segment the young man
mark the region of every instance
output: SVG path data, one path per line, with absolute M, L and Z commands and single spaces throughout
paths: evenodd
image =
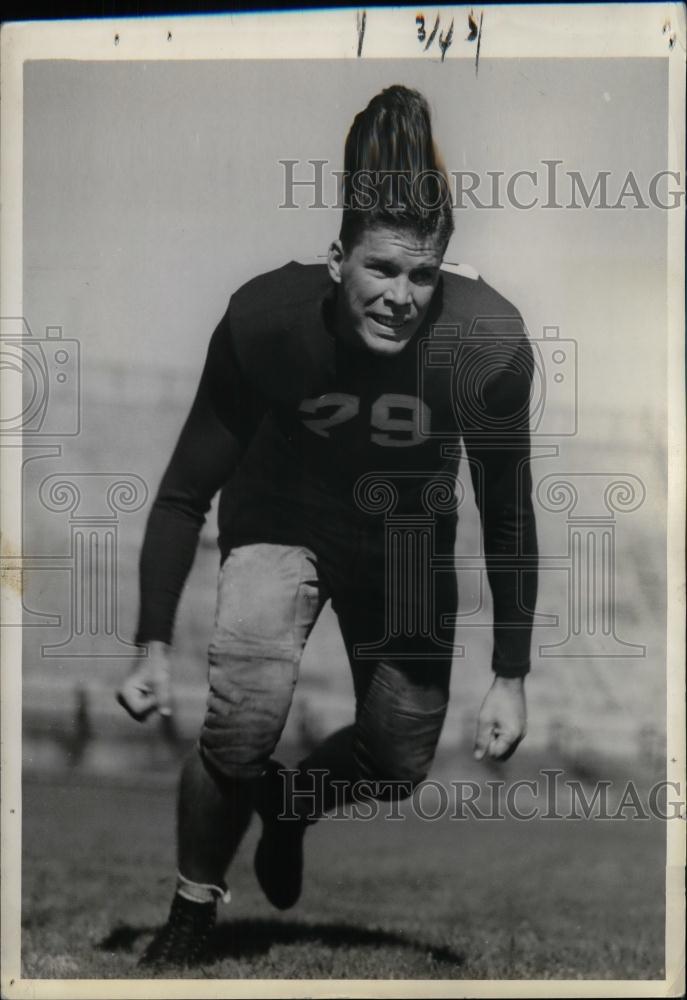
M 518 311 L 472 272 L 453 274 L 440 268 L 453 225 L 444 172 L 437 159 L 426 102 L 419 94 L 397 85 L 381 93 L 356 117 L 345 144 L 346 202 L 340 236 L 330 246 L 327 265 L 288 265 L 251 281 L 234 294 L 210 344 L 198 392 L 151 511 L 141 557 L 141 611 L 137 641 L 147 646 L 147 659 L 136 663 L 118 698 L 135 718 L 170 710 L 169 651 L 176 608 L 211 500 L 219 489 L 221 566 L 215 630 L 209 650 L 209 700 L 201 736 L 181 775 L 178 810 L 178 881 L 170 915 L 142 958 L 145 965 L 197 963 L 215 920 L 217 900 L 226 893 L 225 872 L 256 809 L 264 823 L 254 862 L 258 880 L 273 905 L 287 909 L 301 894 L 303 832 L 316 819 L 364 779 L 378 798 L 406 798 L 428 772 L 446 713 L 457 597 L 453 557 L 456 525 L 453 492 L 463 437 L 482 521 L 485 553 L 494 606 L 494 679 L 480 712 L 475 755 L 506 759 L 525 735 L 524 675 L 528 672 L 531 619 L 536 596 L 536 534 L 530 494 L 528 405 L 533 360 Z M 356 701 L 355 722 L 313 750 L 286 787 L 273 754 L 288 714 L 304 644 L 327 597 L 337 613 L 353 674 Z M 387 512 L 418 528 L 415 558 L 391 541 Z

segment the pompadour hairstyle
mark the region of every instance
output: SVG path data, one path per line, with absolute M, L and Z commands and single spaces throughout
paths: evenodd
M 419 92 L 400 85 L 394 85 L 377 94 L 355 118 L 346 139 L 344 157 L 343 200 L 344 207 L 340 236 L 346 254 L 353 248 L 368 227 L 384 225 L 407 230 L 424 237 L 435 236 L 445 250 L 454 227 L 449 188 L 446 172 L 433 140 L 430 111 L 426 100 Z

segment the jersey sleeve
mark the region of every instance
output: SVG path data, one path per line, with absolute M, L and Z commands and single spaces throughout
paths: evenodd
M 155 640 L 170 643 L 179 599 L 194 559 L 200 532 L 215 494 L 224 486 L 233 473 L 261 415 L 260 403 L 239 366 L 232 340 L 228 312 L 213 333 L 195 398 L 159 487 L 148 518 L 139 564 L 140 606 L 136 642 L 143 643 Z
M 538 577 L 538 545 L 533 505 L 530 459 L 529 401 L 531 392 L 533 361 L 531 346 L 524 332 L 507 347 L 505 361 L 494 367 L 480 387 L 481 416 L 472 414 L 472 426 L 463 436 L 478 508 L 482 522 L 486 568 L 493 600 L 494 640 L 492 667 L 497 675 L 507 677 L 523 676 L 529 672 L 532 622 L 537 595 Z M 489 371 L 489 358 L 485 355 L 486 370 Z

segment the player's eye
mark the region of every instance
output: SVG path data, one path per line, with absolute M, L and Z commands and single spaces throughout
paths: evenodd
M 369 270 L 378 275 L 384 277 L 394 277 L 396 272 L 395 268 L 382 262 L 371 262 L 368 266 Z
M 422 285 L 432 284 L 436 277 L 436 271 L 432 269 L 425 269 L 425 270 L 414 272 L 412 276 L 412 280 L 415 284 Z

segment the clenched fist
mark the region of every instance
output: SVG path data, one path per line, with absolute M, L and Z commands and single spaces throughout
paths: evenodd
M 497 676 L 486 696 L 480 710 L 478 721 L 474 752 L 475 760 L 482 760 L 486 755 L 496 760 L 506 760 L 511 756 L 526 734 L 526 707 L 523 678 L 509 678 Z
M 141 722 L 156 710 L 163 716 L 172 716 L 171 664 L 169 647 L 163 642 L 150 642 L 147 646 L 147 656 L 134 662 L 131 671 L 116 695 L 118 701 L 134 719 Z

